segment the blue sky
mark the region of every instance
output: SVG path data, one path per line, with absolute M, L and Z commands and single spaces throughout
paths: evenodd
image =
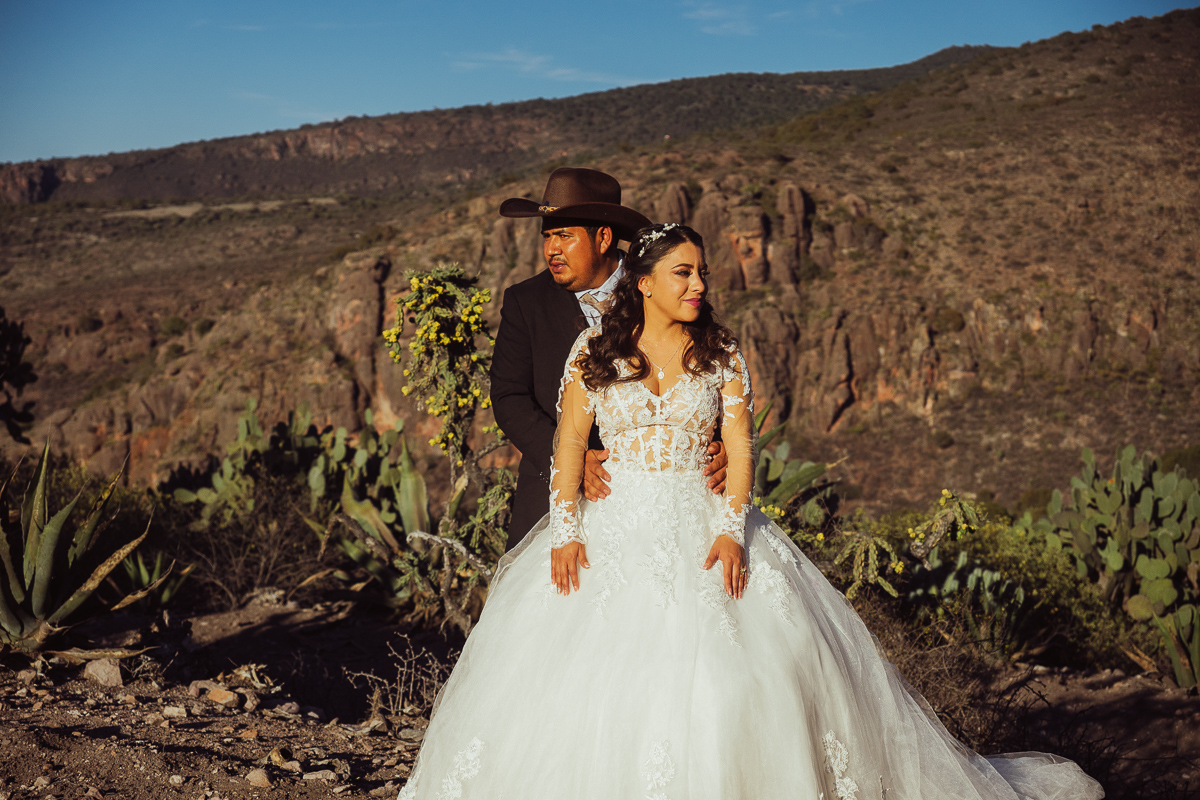
M 908 62 L 955 44 L 1015 45 L 1138 15 L 1157 16 L 1179 5 L 1151 0 L 800 0 L 689 0 L 532 3 L 473 0 L 288 0 L 153 0 L 0 0 L 0 162 L 124 151 L 284 128 L 345 117 L 579 94 L 626 85 L 729 72 L 782 72 L 876 67 Z

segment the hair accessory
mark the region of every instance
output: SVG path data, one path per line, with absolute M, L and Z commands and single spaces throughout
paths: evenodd
M 642 243 L 637 254 L 639 258 L 643 256 L 647 247 L 655 241 L 664 236 L 666 232 L 680 226 L 676 223 L 666 223 L 656 230 L 642 236 L 641 239 Z

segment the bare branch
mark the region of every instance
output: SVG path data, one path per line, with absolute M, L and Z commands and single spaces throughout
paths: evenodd
M 484 561 L 474 554 L 460 541 L 420 531 L 414 531 L 407 534 L 407 539 L 411 542 L 415 540 L 428 542 L 455 550 L 459 554 L 473 567 L 489 581 L 492 577 L 492 570 Z
M 507 438 L 498 438 L 482 446 L 475 454 L 476 459 L 481 459 L 492 452 L 510 443 Z
M 465 636 L 469 636 L 474 624 L 468 615 L 464 614 L 455 602 L 450 590 L 454 572 L 453 564 L 446 551 L 442 550 L 443 566 L 439 594 L 449 621 L 453 622 L 458 626 Z
M 345 514 L 338 512 L 332 516 L 349 531 L 354 537 L 359 542 L 373 555 L 386 563 L 391 563 L 392 555 L 383 544 L 371 536 L 355 521 Z

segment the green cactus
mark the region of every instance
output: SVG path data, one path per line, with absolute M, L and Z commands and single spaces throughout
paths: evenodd
M 898 572 L 902 569 L 897 552 L 888 540 L 869 532 L 849 531 L 840 531 L 848 540 L 834 560 L 836 566 L 853 557 L 852 566 L 853 581 L 845 593 L 848 599 L 853 599 L 861 587 L 868 585 L 876 585 L 893 597 L 898 597 L 898 593 L 894 586 L 881 574 L 880 567 L 890 568 Z M 886 553 L 889 557 L 885 564 L 880 564 L 880 553 Z
M 256 413 L 257 402 L 251 398 L 238 421 L 238 437 L 227 449 L 227 455 L 212 476 L 210 486 L 201 488 L 194 492 L 184 489 L 175 489 L 174 498 L 181 503 L 203 503 L 201 518 L 192 525 L 193 530 L 205 530 L 217 515 L 226 525 L 235 517 L 243 517 L 253 512 L 255 483 L 249 467 L 269 449 L 269 441 L 264 435 Z
M 307 474 L 314 509 L 332 486 L 341 486 L 337 504 L 363 531 L 395 553 L 406 548 L 401 544 L 405 533 L 429 530 L 428 498 L 425 480 L 417 469 L 402 435 L 404 426 L 401 420 L 381 434 L 375 431 L 373 411 L 368 410 L 365 417 L 366 427 L 361 431 L 356 445 L 349 444 L 346 430 L 342 428 L 320 434 L 317 446 L 319 452 Z M 401 450 L 395 458 L 390 454 L 398 442 Z
M 149 532 L 149 526 L 141 535 L 102 558 L 96 548 L 97 534 L 101 529 L 104 510 L 120 479 L 120 471 L 93 502 L 82 525 L 70 536 L 64 535 L 71 515 L 79 500 L 78 496 L 52 516 L 47 506 L 47 493 L 50 480 L 49 447 L 47 442 L 34 473 L 31 492 L 27 492 L 19 514 L 10 514 L 7 492 L 15 473 L 0 488 L 0 557 L 5 572 L 0 582 L 0 644 L 22 651 L 41 650 L 50 638 L 67 627 L 67 621 L 92 594 L 112 571 L 140 545 Z M 119 608 L 137 601 L 161 584 L 162 580 L 129 595 L 112 607 Z
M 1035 522 L 1029 513 L 1016 524 L 1041 533 L 1051 547 L 1065 549 L 1074 558 L 1079 576 L 1095 581 L 1111 604 L 1123 607 L 1133 619 L 1155 625 L 1181 686 L 1194 686 L 1200 678 L 1200 635 L 1197 631 L 1196 603 L 1200 600 L 1200 491 L 1181 467 L 1167 473 L 1159 468 L 1156 457 L 1148 453 L 1138 458 L 1134 447 L 1127 447 L 1117 453 L 1111 476 L 1105 478 L 1098 470 L 1091 450 L 1082 451 L 1083 472 L 1072 479 L 1069 500 L 1056 490 L 1046 510 L 1046 517 Z
M 754 495 L 756 504 L 778 522 L 794 502 L 799 500 L 798 517 L 810 527 L 820 528 L 828 518 L 827 503 L 832 494 L 833 485 L 829 483 L 817 484 L 818 480 L 825 475 L 831 465 L 790 459 L 790 444 L 784 440 L 772 450 L 766 448 L 783 431 L 786 422 L 762 434 L 763 427 L 772 405 L 772 401 L 756 414 L 754 422 L 759 435 L 760 455 L 754 478 Z
M 196 528 L 206 529 L 217 515 L 226 522 L 254 511 L 255 470 L 262 468 L 275 473 L 295 473 L 304 477 L 310 492 L 310 513 L 316 514 L 324 502 L 324 522 L 312 519 L 311 524 L 320 536 L 326 534 L 328 518 L 342 511 L 370 537 L 395 551 L 402 549 L 401 541 L 405 532 L 429 529 L 427 490 L 423 476 L 418 472 L 402 438 L 403 420 L 379 434 L 375 429 L 373 410 L 366 410 L 364 427 L 353 444 L 345 427 L 318 432 L 306 407 L 290 415 L 288 421 L 277 424 L 269 436 L 265 434 L 256 413 L 256 403 L 251 399 L 239 419 L 238 437 L 229 447 L 220 469 L 212 477 L 212 485 L 193 492 L 179 488 L 174 495 L 179 502 L 204 504 Z M 395 458 L 391 454 L 398 442 L 402 448 Z
M 1019 583 L 1007 577 L 1000 571 L 986 568 L 980 560 L 970 558 L 966 551 L 960 551 L 954 563 L 943 562 L 938 547 L 928 550 L 925 559 L 914 568 L 904 600 L 916 608 L 922 617 L 930 615 L 943 616 L 947 602 L 957 597 L 964 601 L 964 617 L 973 639 L 1012 654 L 1023 655 L 1037 650 L 1039 646 L 1033 646 L 1032 611 L 1037 607 Z

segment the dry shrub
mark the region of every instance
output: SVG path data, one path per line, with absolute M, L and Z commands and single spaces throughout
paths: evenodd
M 1089 708 L 1075 713 L 1051 704 L 1027 673 L 1014 679 L 1003 671 L 1000 663 L 989 656 L 985 643 L 972 641 L 966 620 L 951 614 L 929 624 L 919 624 L 889 598 L 873 592 L 854 604 L 877 638 L 885 656 L 926 700 L 952 735 L 977 752 L 987 754 L 1033 751 L 1053 753 L 1072 760 L 1105 787 L 1107 800 L 1184 800 L 1191 797 L 1186 787 L 1176 784 L 1176 776 L 1196 771 L 1197 765 L 1176 757 L 1150 758 L 1134 752 L 1138 741 L 1111 736 Z
M 445 662 L 423 647 L 415 647 L 407 635 L 400 635 L 398 648 L 393 642 L 388 645 L 395 668 L 395 677 L 390 679 L 370 673 L 345 671 L 346 676 L 355 687 L 365 687 L 371 694 L 369 719 L 383 715 L 394 723 L 404 723 L 406 718 L 428 718 L 440 689 L 448 678 L 453 664 L 457 659 L 457 653 L 452 653 Z
M 988 706 L 990 687 L 995 675 L 995 669 L 983 653 L 962 643 L 968 639 L 966 627 L 961 621 L 950 618 L 919 626 L 901 613 L 897 604 L 889 598 L 873 593 L 856 603 L 856 609 L 878 639 L 886 658 L 894 664 L 902 675 L 927 701 L 953 735 L 975 750 L 990 753 L 993 734 L 997 727 L 996 710 Z
M 333 560 L 334 556 L 322 550 L 319 539 L 303 517 L 309 501 L 307 488 L 288 477 L 264 474 L 256 478 L 253 511 L 224 523 L 214 520 L 209 528 L 198 533 L 189 532 L 186 525 L 177 526 L 174 548 L 181 562 L 196 563 L 196 569 L 191 579 L 202 587 L 201 596 L 193 599 L 195 606 L 235 610 L 261 590 L 269 588 L 293 589 L 320 570 L 324 562 Z

